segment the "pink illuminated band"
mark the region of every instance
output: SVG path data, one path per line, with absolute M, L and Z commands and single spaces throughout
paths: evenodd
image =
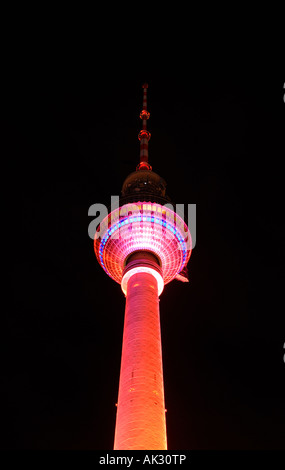
M 164 282 L 162 277 L 160 273 L 155 269 L 150 267 L 144 266 L 138 266 L 140 267 L 136 267 L 132 268 L 126 272 L 123 276 L 121 283 L 121 287 L 124 294 L 127 295 L 127 286 L 128 282 L 132 275 L 139 273 L 148 273 L 154 276 L 157 281 L 158 289 L 158 295 L 160 296 L 164 288 Z

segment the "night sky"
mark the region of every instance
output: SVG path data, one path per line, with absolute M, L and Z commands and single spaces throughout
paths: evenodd
M 205 71 L 169 60 L 152 68 L 124 68 L 124 64 L 70 71 L 66 78 L 55 66 L 50 76 L 44 68 L 23 64 L 21 77 L 14 72 L 3 93 L 5 104 L 1 126 L 7 146 L 7 155 L 2 171 L 2 181 L 5 191 L 3 204 L 9 219 L 3 230 L 10 242 L 1 247 L 9 262 L 5 268 L 5 301 L 1 310 L 2 332 L 1 390 L 3 449 L 112 449 L 113 444 L 120 364 L 125 299 L 120 286 L 110 279 L 96 261 L 92 241 L 88 236 L 88 208 L 95 203 L 110 205 L 110 195 L 119 195 L 123 181 L 139 162 L 139 143 L 137 135 L 141 127 L 142 83 L 148 81 L 148 109 L 151 114 L 148 127 L 152 135 L 149 145 L 150 164 L 167 182 L 168 195 L 177 203 L 197 203 L 197 242 L 189 262 L 189 284 L 174 281 L 165 287 L 160 301 L 168 449 L 268 449 L 284 447 L 285 339 L 283 294 L 284 290 L 284 171 L 281 166 L 284 160 L 285 108 L 282 75 L 263 73 L 266 68 L 252 71 L 244 64 L 223 72 L 213 65 Z

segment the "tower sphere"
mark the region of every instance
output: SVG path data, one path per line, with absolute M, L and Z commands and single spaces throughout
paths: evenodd
M 172 210 L 156 202 L 142 198 L 134 203 L 127 203 L 110 213 L 101 223 L 98 227 L 94 242 L 95 252 L 99 263 L 110 277 L 121 284 L 127 258 L 131 253 L 144 250 L 154 253 L 160 261 L 161 273 L 164 283 L 167 284 L 177 276 L 187 264 L 190 258 L 192 245 L 190 232 L 185 222 Z

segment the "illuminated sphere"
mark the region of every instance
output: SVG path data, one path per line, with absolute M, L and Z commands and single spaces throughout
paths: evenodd
M 95 252 L 99 263 L 112 279 L 121 284 L 127 260 L 130 255 L 135 252 L 146 251 L 151 252 L 157 257 L 160 267 L 162 277 L 165 285 L 173 280 L 183 269 L 187 264 L 191 255 L 192 243 L 190 231 L 181 217 L 163 204 L 171 202 L 165 193 L 166 183 L 160 176 L 149 170 L 141 170 L 132 173 L 127 177 L 123 185 L 119 208 L 109 213 L 97 228 L 94 243 Z

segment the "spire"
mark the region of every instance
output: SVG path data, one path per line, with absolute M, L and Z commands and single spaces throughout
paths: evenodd
M 150 132 L 147 129 L 147 121 L 151 115 L 147 110 L 147 92 L 148 84 L 146 83 L 142 85 L 143 91 L 143 108 L 140 114 L 140 119 L 142 119 L 142 130 L 138 133 L 138 138 L 140 141 L 140 162 L 136 169 L 139 170 L 152 170 L 152 168 L 148 162 L 148 142 L 151 136 Z

